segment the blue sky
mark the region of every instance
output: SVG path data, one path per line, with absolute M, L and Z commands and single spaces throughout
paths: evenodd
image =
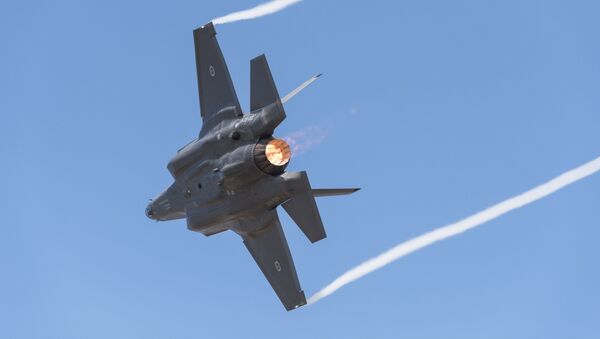
M 483 227 L 418 252 L 344 288 L 313 306 L 286 313 L 236 234 L 228 233 L 209 238 L 187 231 L 184 220 L 158 224 L 147 219 L 143 212 L 147 201 L 172 182 L 165 165 L 177 149 L 195 137 L 200 127 L 192 35 L 192 30 L 215 17 L 256 5 L 256 1 L 11 1 L 0 3 L 0 150 L 1 154 L 0 301 L 0 338 L 154 338 L 321 337 L 366 338 L 597 338 L 600 334 L 600 272 L 598 267 L 600 228 L 600 175 L 592 176 L 534 204 L 493 221 Z M 599 3 L 595 1 L 394 1 L 344 2 L 307 0 L 273 16 L 216 27 L 243 108 L 249 107 L 249 59 L 265 52 L 280 92 L 284 94 L 316 72 L 325 75 L 286 105 L 288 117 L 278 131 L 281 136 L 306 128 L 319 128 L 327 135 L 323 142 L 293 159 L 289 170 L 307 170 L 313 187 L 361 186 L 362 190 L 353 196 L 318 200 L 329 238 L 312 246 L 284 213 L 280 213 L 305 294 L 310 295 L 352 266 L 404 240 L 474 213 L 600 155 L 600 84 Z

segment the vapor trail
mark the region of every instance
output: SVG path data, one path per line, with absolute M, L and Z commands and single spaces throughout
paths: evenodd
M 213 24 L 222 24 L 229 23 L 242 20 L 248 20 L 275 13 L 284 9 L 289 6 L 301 1 L 303 0 L 272 0 L 272 1 L 264 3 L 252 8 L 245 10 L 232 13 L 212 20 Z
M 454 236 L 483 224 L 515 209 L 519 208 L 551 194 L 577 181 L 593 174 L 600 170 L 600 157 L 574 169 L 564 173 L 545 183 L 521 194 L 506 200 L 457 222 L 439 228 L 399 244 L 376 257 L 368 260 L 343 274 L 321 290 L 309 298 L 308 303 L 311 304 L 331 294 L 343 286 L 368 274 L 398 259 L 441 240 Z

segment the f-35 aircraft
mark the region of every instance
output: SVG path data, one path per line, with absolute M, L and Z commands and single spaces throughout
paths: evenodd
M 355 188 L 341 189 L 312 189 L 306 172 L 284 172 L 291 158 L 291 148 L 284 140 L 273 138 L 274 129 L 287 117 L 282 104 L 316 79 L 318 75 L 306 81 L 282 100 L 279 96 L 264 54 L 251 60 L 251 80 L 250 113 L 243 114 L 225 62 L 216 38 L 216 32 L 211 22 L 193 31 L 202 122 L 202 126 L 198 138 L 181 148 L 167 166 L 175 182 L 149 203 L 146 209 L 147 218 L 162 221 L 186 218 L 188 229 L 210 236 L 230 229 L 241 236 L 245 245 L 285 307 L 288 311 L 306 304 L 305 296 L 300 286 L 295 268 L 276 210 L 280 204 L 312 243 L 324 239 L 326 235 L 314 197 L 348 194 L 359 190 Z

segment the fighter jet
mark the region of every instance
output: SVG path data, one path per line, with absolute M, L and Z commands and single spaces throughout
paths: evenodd
M 325 238 L 326 234 L 314 197 L 349 194 L 355 192 L 358 188 L 332 189 L 312 189 L 306 172 L 285 172 L 291 158 L 291 148 L 285 140 L 273 137 L 275 129 L 286 117 L 283 104 L 318 77 L 314 76 L 294 90 L 282 100 L 279 96 L 265 56 L 261 55 L 251 60 L 250 112 L 243 114 L 226 64 L 216 38 L 216 32 L 211 22 L 193 31 L 202 124 L 198 137 L 179 150 L 166 166 L 175 180 L 172 184 L 149 203 L 145 212 L 148 218 L 161 221 L 186 218 L 188 229 L 210 236 L 230 229 L 238 234 L 285 307 L 288 311 L 306 304 L 306 299 L 299 282 L 293 260 L 277 214 L 277 207 L 281 205 L 310 241 L 314 243 Z

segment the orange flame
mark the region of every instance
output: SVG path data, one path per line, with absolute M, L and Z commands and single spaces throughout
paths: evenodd
M 272 139 L 266 146 L 265 153 L 266 157 L 271 164 L 277 166 L 282 166 L 288 163 L 291 157 L 291 151 L 289 146 L 284 140 L 278 139 Z

